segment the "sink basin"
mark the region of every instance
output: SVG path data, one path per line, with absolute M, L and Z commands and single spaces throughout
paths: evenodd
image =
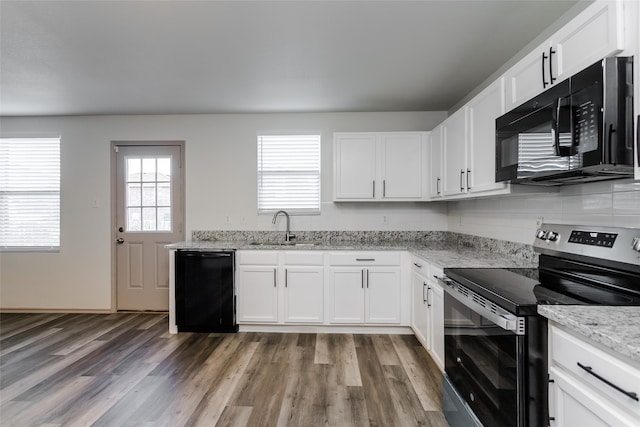
M 254 246 L 285 246 L 306 247 L 310 247 L 319 245 L 319 243 L 313 242 L 250 242 L 249 245 Z

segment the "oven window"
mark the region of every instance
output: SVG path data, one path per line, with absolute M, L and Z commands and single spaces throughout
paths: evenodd
M 445 292 L 445 370 L 451 381 L 483 424 L 487 426 L 510 427 L 518 425 L 518 396 L 523 396 L 519 387 L 518 375 L 522 375 L 522 367 L 517 363 L 522 352 L 522 337 L 502 329 L 480 315 L 467 308 Z

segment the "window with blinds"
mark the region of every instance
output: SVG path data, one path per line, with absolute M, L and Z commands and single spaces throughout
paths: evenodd
M 58 250 L 60 245 L 60 138 L 0 138 L 0 250 L 7 251 L 16 250 L 35 251 Z
M 321 148 L 321 138 L 319 134 L 312 135 L 258 135 L 258 213 L 268 213 L 280 210 L 285 210 L 289 213 L 304 213 L 311 214 L 320 212 Z

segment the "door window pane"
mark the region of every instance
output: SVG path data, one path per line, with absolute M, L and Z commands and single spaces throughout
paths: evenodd
M 126 190 L 125 207 L 127 214 L 126 231 L 171 231 L 172 224 L 171 211 L 171 157 L 146 158 L 136 157 L 126 158 L 126 179 Z

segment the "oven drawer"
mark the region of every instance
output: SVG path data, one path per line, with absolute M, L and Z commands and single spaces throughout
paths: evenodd
M 635 399 L 640 397 L 640 370 L 608 353 L 552 325 L 549 329 L 550 345 L 550 364 L 562 367 L 587 384 L 610 399 L 622 405 L 636 414 L 640 415 L 640 402 Z M 636 397 L 630 396 L 623 392 L 634 393 Z

